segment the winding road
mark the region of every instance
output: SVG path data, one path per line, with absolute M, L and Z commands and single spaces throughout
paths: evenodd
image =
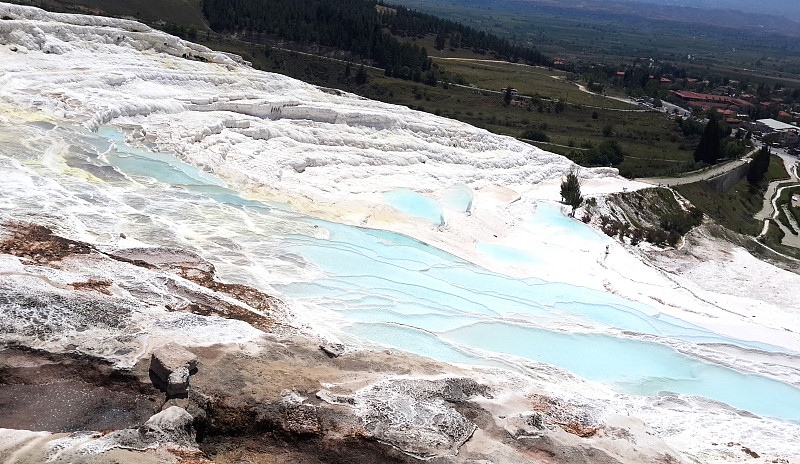
M 782 241 L 783 245 L 800 248 L 800 236 L 792 234 L 790 230 L 777 219 L 778 214 L 776 202 L 782 191 L 786 188 L 792 186 L 778 186 L 787 182 L 796 182 L 800 181 L 800 161 L 779 148 L 775 153 L 782 159 L 791 179 L 777 180 L 770 183 L 766 192 L 762 209 L 754 216 L 755 219 L 764 221 L 764 226 L 759 236 L 764 236 L 767 232 L 770 224 L 768 219 L 773 218 L 778 226 L 784 233 L 784 237 Z M 787 219 L 792 216 L 787 213 Z

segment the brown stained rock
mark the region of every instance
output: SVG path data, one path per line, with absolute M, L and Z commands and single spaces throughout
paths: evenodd
M 4 228 L 11 232 L 11 236 L 0 242 L 0 253 L 10 254 L 16 256 L 29 259 L 36 263 L 46 263 L 52 261 L 57 261 L 71 254 L 89 254 L 95 248 L 86 243 L 67 239 L 53 234 L 52 230 L 46 227 L 34 224 L 14 222 L 3 224 Z
M 192 353 L 181 346 L 174 343 L 169 343 L 154 351 L 152 355 L 150 366 L 150 370 L 156 374 L 163 382 L 169 383 L 171 375 L 180 368 L 187 368 L 187 373 L 197 368 L 197 357 Z
M 742 452 L 748 455 L 753 458 L 758 458 L 760 457 L 759 454 L 752 450 L 748 448 L 743 446 L 742 448 Z
M 286 405 L 286 429 L 290 432 L 302 435 L 316 434 L 320 433 L 320 425 L 316 406 L 305 404 Z
M 296 434 L 305 435 L 318 434 L 321 430 L 317 407 L 310 404 L 304 404 L 304 399 L 294 392 L 287 390 L 281 391 L 282 401 L 282 406 L 285 412 L 286 416 L 285 422 L 283 426 L 285 430 Z
M 103 294 L 108 295 L 112 295 L 111 291 L 107 288 L 111 286 L 112 281 L 105 279 L 90 279 L 85 282 L 74 282 L 70 284 L 75 290 L 84 291 L 97 291 Z
M 204 316 L 216 315 L 228 319 L 234 319 L 246 322 L 252 326 L 265 332 L 271 332 L 277 323 L 274 319 L 259 314 L 240 306 L 220 300 L 211 305 L 192 303 L 177 309 Z
M 268 312 L 274 309 L 278 304 L 281 301 L 248 285 L 223 283 L 215 280 L 213 269 L 208 272 L 203 271 L 196 268 L 183 268 L 178 273 L 181 277 L 214 291 L 224 293 L 231 296 L 253 308 L 263 312 Z
M 594 424 L 590 423 L 589 418 L 574 407 L 555 398 L 548 397 L 543 395 L 533 394 L 528 397 L 531 401 L 532 409 L 542 415 L 545 424 L 558 426 L 565 431 L 583 438 L 589 438 L 595 435 L 600 428 Z
M 167 307 L 168 310 L 181 310 L 204 316 L 215 315 L 228 319 L 241 320 L 265 332 L 272 332 L 279 323 L 271 315 L 280 308 L 282 301 L 264 293 L 253 287 L 241 284 L 232 284 L 220 282 L 216 279 L 214 266 L 195 253 L 189 251 L 166 248 L 131 248 L 117 250 L 107 256 L 114 259 L 149 268 L 155 268 L 178 276 L 215 292 L 223 293 L 258 311 L 254 312 L 243 306 L 230 303 L 219 298 L 210 299 L 205 295 L 180 285 L 175 285 L 173 290 L 193 302 L 180 308 Z
M 258 311 L 254 312 L 245 307 L 227 302 L 215 297 L 212 305 L 198 301 L 180 309 L 204 316 L 215 315 L 228 319 L 241 320 L 265 332 L 273 332 L 279 323 L 268 314 L 275 312 L 283 304 L 280 300 L 247 285 L 223 283 L 216 280 L 214 266 L 197 255 L 187 251 L 163 248 L 119 250 L 112 253 L 102 252 L 90 244 L 54 235 L 51 229 L 35 224 L 15 222 L 1 224 L 3 228 L 11 234 L 0 242 L 0 253 L 10 254 L 24 259 L 23 264 L 47 264 L 54 261 L 58 261 L 72 254 L 87 254 L 95 252 L 114 260 L 149 269 L 156 269 L 175 274 L 215 292 L 223 293 Z M 110 296 L 109 288 L 111 281 L 90 279 L 85 282 L 76 282 L 71 284 L 75 290 L 94 290 Z
M 576 435 L 583 438 L 589 438 L 593 436 L 597 433 L 598 428 L 584 425 L 576 421 L 571 421 L 566 424 L 558 424 L 561 428 L 569 433 Z

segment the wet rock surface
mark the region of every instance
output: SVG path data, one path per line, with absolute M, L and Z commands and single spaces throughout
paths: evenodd
M 243 462 L 418 462 L 421 458 L 433 462 L 659 462 L 652 453 L 637 453 L 635 460 L 617 458 L 628 453 L 588 443 L 608 432 L 581 409 L 543 396 L 524 397 L 495 374 L 484 374 L 425 359 L 391 352 L 348 351 L 343 345 L 307 338 L 276 318 L 285 313 L 282 302 L 252 287 L 216 281 L 214 267 L 195 253 L 165 248 L 101 250 L 86 243 L 59 237 L 47 229 L 29 228 L 24 234 L 7 225 L 0 228 L 1 238 L 16 237 L 0 259 L 12 271 L 0 276 L 0 342 L 5 356 L 0 356 L 0 427 L 48 431 L 39 436 L 24 431 L 17 445 L 4 446 L 0 454 L 24 448 L 30 462 Z M 500 415 L 506 401 L 495 398 L 512 394 L 520 405 Z M 42 443 L 29 447 L 23 444 L 35 439 Z
M 54 432 L 73 432 L 81 430 L 114 430 L 133 426 L 142 422 L 157 411 L 161 404 L 163 395 L 148 382 L 143 382 L 133 374 L 119 371 L 103 360 L 81 355 L 63 355 L 11 346 L 0 350 L 0 428 L 35 430 L 46 430 Z

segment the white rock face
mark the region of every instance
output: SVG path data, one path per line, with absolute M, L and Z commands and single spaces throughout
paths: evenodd
M 460 183 L 476 189 L 494 184 L 522 186 L 561 176 L 575 166 L 564 158 L 507 137 L 499 136 L 449 119 L 322 89 L 279 75 L 254 71 L 228 56 L 172 37 L 132 21 L 47 13 L 32 8 L 2 4 L 0 14 L 14 19 L 0 22 L 0 100 L 43 117 L 73 121 L 93 130 L 103 124 L 133 123 L 141 127 L 148 140 L 230 180 L 293 195 L 299 192 L 320 203 L 341 200 L 352 194 L 379 192 L 401 187 L 430 193 Z M 586 177 L 615 175 L 614 169 L 582 170 Z

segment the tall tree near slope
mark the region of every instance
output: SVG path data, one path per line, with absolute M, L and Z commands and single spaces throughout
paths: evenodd
M 764 180 L 764 177 L 769 168 L 771 154 L 768 146 L 764 145 L 756 154 L 750 164 L 747 175 L 747 181 L 752 186 L 756 186 Z
M 700 141 L 694 153 L 694 160 L 697 162 L 704 162 L 708 164 L 715 164 L 720 158 L 722 154 L 722 146 L 721 141 L 725 134 L 721 127 L 718 119 L 715 113 L 712 113 L 707 124 Z
M 560 195 L 565 202 L 572 207 L 572 211 L 571 215 L 574 215 L 575 210 L 583 203 L 583 199 L 580 188 L 580 181 L 576 172 L 572 171 L 567 176 L 565 180 L 561 182 L 560 191 Z

